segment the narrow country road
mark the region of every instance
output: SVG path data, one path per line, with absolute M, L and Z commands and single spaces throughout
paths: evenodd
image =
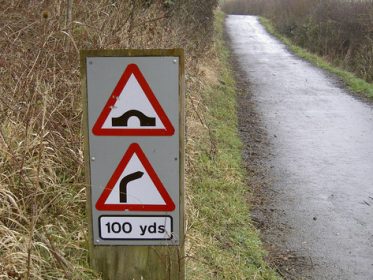
M 337 79 L 290 53 L 285 46 L 267 33 L 254 16 L 228 16 L 226 20 L 226 28 L 238 66 L 250 85 L 248 91 L 268 138 L 271 155 L 266 159 L 271 167 L 267 175 L 272 177 L 267 187 L 272 195 L 270 203 L 273 213 L 273 220 L 264 234 L 264 239 L 292 252 L 299 258 L 306 259 L 311 266 L 286 275 L 292 279 L 352 279 L 363 280 L 373 279 L 373 106 L 350 94 L 342 88 Z

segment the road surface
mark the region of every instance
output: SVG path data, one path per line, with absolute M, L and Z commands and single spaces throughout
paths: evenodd
M 271 223 L 264 233 L 265 239 L 295 254 L 295 258 L 307 260 L 308 265 L 285 276 L 292 279 L 373 279 L 373 109 L 372 105 L 348 93 L 336 78 L 291 54 L 284 45 L 267 33 L 254 16 L 228 16 L 226 20 L 226 28 L 238 67 L 250 84 L 248 99 L 251 98 L 268 138 L 268 147 L 271 151 L 270 157 L 266 159 L 271 168 L 267 175 L 271 177 L 267 192 L 272 194 L 269 204 L 263 207 L 270 208 L 273 213 Z M 250 112 L 240 112 L 250 118 Z

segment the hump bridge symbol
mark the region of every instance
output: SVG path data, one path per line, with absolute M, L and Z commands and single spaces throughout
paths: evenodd
M 103 109 L 99 115 L 92 129 L 93 134 L 97 136 L 171 136 L 175 134 L 175 129 L 166 113 L 157 99 L 142 73 L 136 64 L 129 64 L 124 71 Z M 136 124 L 131 123 L 132 117 L 138 120 Z M 114 108 L 120 108 L 120 110 L 113 111 Z
M 128 120 L 132 117 L 136 117 L 139 119 L 141 128 L 142 127 L 149 127 L 156 126 L 156 118 L 149 117 L 147 116 L 143 113 L 137 110 L 130 110 L 126 112 L 121 116 L 119 117 L 112 118 L 112 125 L 113 127 L 117 127 L 128 126 Z

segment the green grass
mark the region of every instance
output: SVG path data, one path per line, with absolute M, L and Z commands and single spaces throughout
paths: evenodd
M 206 125 L 210 128 L 210 132 L 201 132 L 196 144 L 199 149 L 188 186 L 192 205 L 189 210 L 189 231 L 192 240 L 190 245 L 193 249 L 194 254 L 192 263 L 187 264 L 187 271 L 188 279 L 278 279 L 275 272 L 268 267 L 264 260 L 265 253 L 257 231 L 252 224 L 249 214 L 250 212 L 247 199 L 249 194 L 249 189 L 245 181 L 245 171 L 241 156 L 243 147 L 238 134 L 236 104 L 236 93 L 235 84 L 232 73 L 229 67 L 229 52 L 223 42 L 223 28 L 224 14 L 217 12 L 215 26 L 215 47 L 219 60 L 218 73 L 219 83 L 206 89 L 202 93 L 207 110 L 201 113 L 206 121 Z
M 260 17 L 260 21 L 267 31 L 276 37 L 280 40 L 293 52 L 298 56 L 306 60 L 319 67 L 339 76 L 344 82 L 349 89 L 354 92 L 362 94 L 368 97 L 373 98 L 373 84 L 369 83 L 364 80 L 357 77 L 352 73 L 339 68 L 332 65 L 319 56 L 315 55 L 300 47 L 292 43 L 290 39 L 284 36 L 277 31 L 271 22 L 271 21 L 266 18 Z

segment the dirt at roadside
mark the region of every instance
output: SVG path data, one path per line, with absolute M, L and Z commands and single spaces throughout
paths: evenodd
M 271 164 L 272 148 L 268 136 L 267 130 L 262 121 L 260 115 L 257 111 L 255 103 L 252 97 L 252 93 L 253 89 L 239 65 L 238 58 L 231 52 L 231 63 L 235 77 L 238 95 L 237 100 L 238 124 L 240 137 L 244 145 L 243 154 L 243 158 L 247 172 L 247 184 L 251 194 L 249 198 L 251 209 L 251 218 L 255 226 L 260 232 L 260 236 L 265 248 L 268 252 L 266 259 L 269 265 L 275 269 L 284 279 L 294 280 L 305 279 L 299 275 L 309 275 L 313 267 L 312 259 L 297 255 L 285 247 L 281 244 L 275 244 L 273 236 L 276 236 L 276 240 L 286 237 L 290 229 L 288 225 L 282 223 L 278 224 L 276 217 L 285 215 L 273 206 L 273 203 L 276 198 L 276 194 L 274 190 L 270 188 L 271 182 Z M 230 38 L 226 33 L 225 38 L 228 43 Z

